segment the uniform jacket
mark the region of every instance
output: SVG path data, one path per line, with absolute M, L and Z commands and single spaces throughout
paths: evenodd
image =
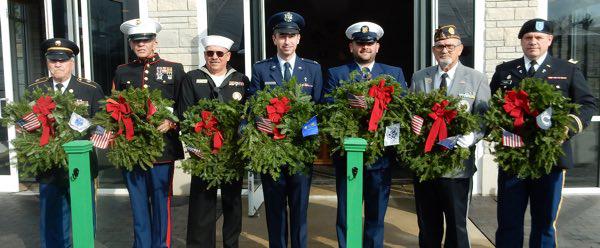
M 483 115 L 486 111 L 488 107 L 488 102 L 491 97 L 490 88 L 486 76 L 482 73 L 465 66 L 459 62 L 454 66 L 457 66 L 452 83 L 448 91 L 448 95 L 456 96 L 461 99 L 461 104 L 466 104 L 469 111 L 473 114 Z M 428 93 L 434 90 L 434 84 L 438 66 L 431 66 L 416 72 L 413 75 L 410 91 L 415 92 L 423 92 Z M 471 146 L 471 156 L 464 161 L 465 169 L 461 171 L 454 172 L 444 176 L 451 178 L 464 178 L 472 176 L 476 169 L 474 165 L 474 146 Z M 462 135 L 460 134 L 452 134 L 455 135 Z
M 186 80 L 182 87 L 179 104 L 180 119 L 182 118 L 182 114 L 190 107 L 196 104 L 201 99 L 217 99 L 222 102 L 228 102 L 234 100 L 240 101 L 243 103 L 245 100 L 246 89 L 249 84 L 249 79 L 243 74 L 228 66 L 226 76 L 220 87 L 217 87 L 209 75 L 209 71 L 206 67 L 202 67 L 199 69 L 193 70 L 187 73 L 189 80 Z
M 321 101 L 322 85 L 322 76 L 321 67 L 317 62 L 296 56 L 292 77 L 296 78 L 296 82 L 302 85 L 303 91 L 305 93 L 312 96 L 312 101 L 319 103 Z M 283 79 L 277 56 L 255 63 L 252 70 L 252 78 L 247 93 L 252 96 L 256 91 L 264 89 L 266 86 L 273 87 L 278 85 L 282 85 Z
M 598 112 L 595 98 L 591 93 L 589 86 L 580 70 L 575 65 L 548 55 L 547 56 L 536 72 L 534 77 L 545 79 L 566 97 L 570 98 L 572 102 L 581 105 L 578 113 L 573 113 L 574 121 L 578 127 L 574 132 L 569 132 L 573 135 L 580 132 L 590 124 L 592 116 Z M 519 85 L 520 81 L 525 78 L 527 73 L 523 58 L 514 60 L 503 63 L 497 66 L 490 85 L 492 92 L 499 90 L 509 90 Z M 565 155 L 560 158 L 557 166 L 560 168 L 573 168 L 573 155 L 569 139 L 562 144 Z
M 163 97 L 174 101 L 173 110 L 176 115 L 178 112 L 177 99 L 178 99 L 181 86 L 185 80 L 188 80 L 183 68 L 182 64 L 168 61 L 160 58 L 157 53 L 151 58 L 140 60 L 135 60 L 129 63 L 121 65 L 117 68 L 113 82 L 113 89 L 118 90 L 123 90 L 130 87 L 138 88 L 148 86 L 149 89 L 159 89 L 162 93 Z M 179 139 L 178 130 L 170 130 L 164 134 L 165 145 L 162 156 L 155 162 L 168 162 L 183 158 L 183 150 L 182 145 Z
M 351 61 L 351 63 L 336 67 L 328 69 L 327 76 L 327 80 L 325 85 L 323 94 L 329 94 L 336 88 L 340 85 L 340 81 L 348 81 L 350 78 L 350 74 L 354 71 L 359 71 L 360 73 L 360 68 L 357 63 Z M 392 76 L 397 81 L 402 85 L 403 91 L 407 89 L 405 78 L 403 72 L 401 68 L 379 63 L 374 63 L 373 68 L 371 71 L 372 78 L 375 78 L 380 75 L 384 74 Z M 327 102 L 332 102 L 332 99 L 328 99 L 322 98 Z
M 73 93 L 77 101 L 81 101 L 82 104 L 87 104 L 88 108 L 88 118 L 90 120 L 99 109 L 98 101 L 104 98 L 104 94 L 101 86 L 94 82 L 86 79 L 71 76 L 71 78 L 65 91 Z M 57 169 L 53 169 L 45 173 L 38 175 L 37 179 L 43 183 L 51 183 L 55 182 L 68 185 L 67 176 L 67 171 Z M 53 91 L 53 81 L 51 77 L 43 77 L 28 86 L 28 91 L 33 91 L 37 89 L 41 89 L 45 92 Z M 96 167 L 95 155 L 92 155 L 92 166 Z M 90 135 L 83 135 L 80 139 L 87 139 Z M 95 169 L 91 169 L 94 177 L 97 172 Z

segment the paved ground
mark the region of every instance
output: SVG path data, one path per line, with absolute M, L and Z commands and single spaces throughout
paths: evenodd
M 0 194 L 0 247 L 20 248 L 25 247 L 39 247 L 38 224 L 38 195 L 6 194 Z M 132 241 L 131 216 L 128 198 L 124 196 L 98 196 L 98 230 L 96 240 L 96 247 L 130 247 Z M 385 233 L 385 247 L 418 247 L 416 216 L 414 212 L 414 199 L 411 194 L 410 186 L 394 186 L 392 199 L 386 216 Z M 338 247 L 335 232 L 335 219 L 336 208 L 335 192 L 328 186 L 313 186 L 309 209 L 308 229 L 309 233 L 309 247 Z M 243 230 L 240 247 L 268 247 L 266 224 L 264 216 L 264 208 L 260 209 L 258 217 L 243 217 Z M 173 204 L 173 247 L 184 247 L 188 207 L 187 202 L 187 197 L 175 197 Z M 469 229 L 473 247 L 494 247 L 487 238 L 470 222 Z M 217 239 L 221 241 L 219 232 Z

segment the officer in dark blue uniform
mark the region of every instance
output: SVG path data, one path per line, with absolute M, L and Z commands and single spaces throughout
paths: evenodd
M 327 74 L 327 82 L 324 89 L 324 94 L 329 94 L 340 85 L 340 81 L 349 81 L 351 73 L 355 71 L 361 75 L 360 80 L 373 78 L 385 74 L 394 77 L 401 85 L 404 91 L 408 90 L 406 82 L 401 68 L 374 62 L 380 47 L 379 41 L 384 33 L 383 29 L 377 24 L 369 22 L 357 22 L 346 29 L 346 37 L 350 39 L 349 48 L 354 58 L 353 62 L 338 67 L 330 68 Z M 384 231 L 384 220 L 389 198 L 391 182 L 391 171 L 390 164 L 393 157 L 387 152 L 386 154 L 364 170 L 364 209 L 365 221 L 363 243 L 363 247 L 383 247 Z M 336 184 L 338 201 L 336 225 L 339 247 L 346 247 L 346 200 L 347 194 L 345 157 L 334 153 L 333 160 L 336 171 Z M 325 99 L 326 103 L 332 99 Z
M 258 62 L 253 66 L 251 82 L 248 88 L 249 96 L 266 87 L 275 87 L 295 77 L 305 93 L 312 96 L 313 102 L 319 102 L 321 98 L 322 84 L 321 66 L 314 61 L 298 57 L 295 51 L 300 41 L 300 31 L 305 25 L 303 17 L 293 12 L 281 12 L 269 17 L 268 26 L 272 28 L 272 40 L 277 49 L 277 56 Z M 288 217 L 287 208 L 289 202 L 291 247 L 307 247 L 307 212 L 311 180 L 312 168 L 307 174 L 299 173 L 290 176 L 284 166 L 278 181 L 273 180 L 268 174 L 261 174 L 264 193 L 270 247 L 287 247 L 287 221 Z
M 171 247 L 171 212 L 172 184 L 175 160 L 183 158 L 183 147 L 179 140 L 177 124 L 172 120 L 165 119 L 157 128 L 162 133 L 166 144 L 163 149 L 162 154 L 154 163 L 153 168 L 146 170 L 137 167 L 131 171 L 123 170 L 123 176 L 129 193 L 134 225 L 134 242 L 133 247 Z M 161 29 L 161 24 L 151 19 L 134 19 L 124 22 L 120 27 L 121 31 L 128 36 L 129 45 L 136 55 L 137 59 L 129 63 L 121 65 L 117 68 L 113 82 L 113 89 L 118 90 L 123 90 L 130 87 L 138 88 L 142 87 L 160 90 L 164 98 L 173 100 L 175 103 L 171 110 L 177 113 L 177 101 L 183 80 L 188 80 L 184 70 L 182 64 L 161 59 L 155 51 L 157 44 L 156 35 Z
M 99 109 L 98 101 L 104 97 L 102 89 L 98 84 L 89 80 L 75 77 L 72 73 L 74 68 L 74 58 L 79 52 L 78 46 L 73 42 L 69 40 L 60 38 L 47 39 L 42 44 L 42 49 L 45 53 L 47 64 L 51 77 L 45 77 L 38 79 L 33 83 L 29 85 L 28 90 L 32 91 L 36 89 L 41 89 L 47 92 L 51 91 L 70 92 L 75 96 L 77 103 L 88 106 L 88 114 L 91 118 Z M 40 239 L 41 247 L 71 247 L 72 243 L 70 239 L 71 229 L 70 197 L 69 192 L 68 171 L 56 168 L 36 176 L 39 181 L 40 203 Z
M 565 154 L 553 168 L 549 174 L 537 179 L 521 179 L 500 169 L 498 177 L 498 202 L 497 209 L 498 229 L 496 233 L 496 247 L 523 247 L 524 216 L 529 200 L 532 224 L 529 242 L 530 247 L 557 247 L 556 220 L 561 203 L 566 170 L 573 167 L 573 155 L 568 138 L 562 145 Z M 551 22 L 541 19 L 533 19 L 524 23 L 518 35 L 524 55 L 523 58 L 510 61 L 497 66 L 490 85 L 492 92 L 499 90 L 508 90 L 519 85 L 520 81 L 527 77 L 532 77 L 544 79 L 574 103 L 581 105 L 578 113 L 569 114 L 574 124 L 575 129 L 566 128 L 570 138 L 579 133 L 590 124 L 592 116 L 597 112 L 596 100 L 592 95 L 589 87 L 582 73 L 575 65 L 559 59 L 553 58 L 547 51 L 552 42 L 553 27 Z

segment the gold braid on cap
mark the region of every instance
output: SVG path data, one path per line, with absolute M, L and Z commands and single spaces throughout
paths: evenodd
M 55 50 L 67 51 L 71 53 L 73 53 L 73 51 L 71 49 L 63 47 L 51 47 L 46 50 L 48 51 L 57 51 Z

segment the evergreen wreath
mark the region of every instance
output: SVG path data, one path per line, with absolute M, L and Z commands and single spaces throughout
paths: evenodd
M 340 154 L 344 154 L 343 143 L 345 138 L 351 137 L 364 138 L 367 142 L 367 147 L 364 156 L 365 166 L 369 166 L 376 162 L 379 157 L 383 156 L 384 148 L 385 128 L 390 122 L 386 121 L 393 105 L 396 108 L 403 106 L 401 94 L 401 85 L 392 77 L 388 75 L 383 75 L 371 80 L 358 80 L 359 74 L 353 72 L 350 76 L 350 80 L 340 82 L 342 84 L 325 97 L 333 98 L 333 103 L 329 104 L 323 106 L 320 112 L 324 114 L 324 120 L 322 124 L 322 130 L 331 142 L 332 146 L 331 153 L 339 152 Z M 371 88 L 379 88 L 380 86 L 388 91 L 389 97 L 387 103 L 387 108 L 382 108 L 381 119 L 375 124 L 378 126 L 371 125 L 375 130 L 369 132 L 369 125 L 376 99 L 369 94 Z
M 479 118 L 467 111 L 465 106 L 461 106 L 459 97 L 447 96 L 441 91 L 437 90 L 430 93 L 421 92 L 411 93 L 404 97 L 404 105 L 400 107 L 392 106 L 389 121 L 400 124 L 401 136 L 405 141 L 395 146 L 398 160 L 409 167 L 421 181 L 431 180 L 464 168 L 463 161 L 469 157 L 471 151 L 454 144 L 454 149 L 449 149 L 436 143 L 444 136 L 440 136 L 441 126 L 445 126 L 447 131 L 447 138 L 458 135 L 466 134 L 479 128 Z M 421 117 L 422 125 L 418 128 L 412 126 L 413 122 L 417 122 L 414 116 Z M 435 116 L 437 111 L 438 125 L 431 115 Z M 430 139 L 429 146 L 427 146 L 428 137 Z
M 161 90 L 150 90 L 147 88 L 129 88 L 122 91 L 113 91 L 111 95 L 105 99 L 100 101 L 101 110 L 95 115 L 93 120 L 94 124 L 105 128 L 106 131 L 110 131 L 114 136 L 108 151 L 107 156 L 110 162 L 117 168 L 124 168 L 130 171 L 138 166 L 145 170 L 152 167 L 154 162 L 162 155 L 164 145 L 163 134 L 156 129 L 166 118 L 177 122 L 177 118 L 172 112 L 172 107 L 173 101 L 162 97 Z
M 182 123 L 181 130 L 183 134 L 179 137 L 185 144 L 188 150 L 192 154 L 190 158 L 184 160 L 181 165 L 184 171 L 201 178 L 208 183 L 208 187 L 218 186 L 225 183 L 229 183 L 242 178 L 244 171 L 244 166 L 240 150 L 237 143 L 240 138 L 237 133 L 241 118 L 243 107 L 239 101 L 231 101 L 228 103 L 223 103 L 216 99 L 201 99 L 198 103 L 187 110 L 184 114 L 185 119 Z
M 249 160 L 246 168 L 251 171 L 268 174 L 276 181 L 279 177 L 283 166 L 287 167 L 290 176 L 299 172 L 306 173 L 316 157 L 319 146 L 318 136 L 302 137 L 302 127 L 315 113 L 315 105 L 311 100 L 311 96 L 303 93 L 301 85 L 296 83 L 296 78 L 289 81 L 280 86 L 265 89 L 257 92 L 246 102 L 244 111 L 247 115 L 248 124 L 242 130 L 241 149 L 243 158 Z
M 577 111 L 579 105 L 570 102 L 569 98 L 564 97 L 559 90 L 555 89 L 553 85 L 542 79 L 534 78 L 525 78 L 518 87 L 506 92 L 500 90 L 494 94 L 490 103 L 490 107 L 484 117 L 490 134 L 486 140 L 499 143 L 492 152 L 495 156 L 495 160 L 504 171 L 516 175 L 520 178 L 538 178 L 551 172 L 552 167 L 558 163 L 560 158 L 564 153 L 561 146 L 563 141 L 568 138 L 566 127 L 573 128 L 571 119 L 568 115 Z M 541 129 L 536 123 L 536 116 L 551 107 L 552 108 L 551 121 L 551 126 L 546 130 Z M 521 136 L 522 147 L 511 147 L 503 145 L 503 130 Z M 517 104 L 517 108 L 521 108 L 522 119 L 511 117 L 503 105 L 514 101 L 509 98 L 517 96 L 522 102 Z
M 33 91 L 25 93 L 22 101 L 11 103 L 3 108 L 2 124 L 5 126 L 15 125 L 18 131 L 16 138 L 11 141 L 16 150 L 18 163 L 19 175 L 23 177 L 34 177 L 55 168 L 68 170 L 68 164 L 67 157 L 62 145 L 69 142 L 80 138 L 87 133 L 85 131 L 81 133 L 71 128 L 69 123 L 72 112 L 84 117 L 88 116 L 88 105 L 80 101 L 77 101 L 72 93 L 66 92 L 63 94 L 52 92 L 43 92 L 41 88 Z M 44 130 L 47 130 L 47 142 L 42 142 Z M 28 128 L 19 127 L 25 123 L 29 123 Z M 30 118 L 25 118 L 28 114 Z

